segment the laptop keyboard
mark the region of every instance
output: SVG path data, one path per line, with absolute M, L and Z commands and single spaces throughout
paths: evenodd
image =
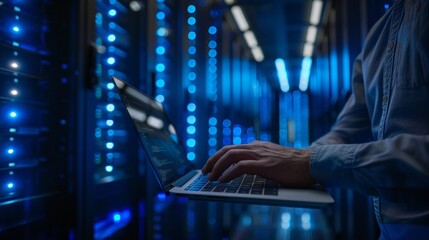
M 266 195 L 278 195 L 278 191 L 279 185 L 273 181 L 254 175 L 244 175 L 227 182 L 222 183 L 218 181 L 209 181 L 207 175 L 202 174 L 193 181 L 190 185 L 185 188 L 185 190 L 193 191 L 214 192 L 238 193 L 243 194 Z

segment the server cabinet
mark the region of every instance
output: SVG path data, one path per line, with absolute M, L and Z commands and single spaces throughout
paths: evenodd
M 69 187 L 70 132 L 72 115 L 70 104 L 71 67 L 70 42 L 71 31 L 70 16 L 71 1 L 50 1 L 37 0 L 33 1 L 0 1 L 0 146 L 0 238 L 13 239 L 67 239 L 72 220 L 70 195 L 71 191 Z
M 145 24 L 145 6 L 141 1 L 98 0 L 87 2 L 83 0 L 80 4 L 80 47 L 81 51 L 80 68 L 81 74 L 77 80 L 80 88 L 78 98 L 80 103 L 79 109 L 86 115 L 78 121 L 80 131 L 78 139 L 82 142 L 78 153 L 76 173 L 77 187 L 76 186 L 78 220 L 77 233 L 79 239 L 96 239 L 119 238 L 133 239 L 142 237 L 144 203 L 143 198 L 144 194 L 143 179 L 144 171 L 139 160 L 138 140 L 130 122 L 125 108 L 121 102 L 112 82 L 112 75 L 138 86 L 144 82 L 142 77 L 145 71 L 145 40 L 144 36 Z

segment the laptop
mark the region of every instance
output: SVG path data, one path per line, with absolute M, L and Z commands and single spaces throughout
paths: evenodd
M 232 202 L 256 204 L 290 206 L 297 207 L 322 207 L 334 203 L 333 198 L 324 190 L 320 188 L 302 189 L 286 188 L 274 182 L 255 175 L 244 175 L 229 182 L 221 183 L 217 181 L 209 181 L 206 175 L 202 174 L 201 170 L 195 168 L 192 163 L 186 157 L 185 150 L 179 142 L 175 128 L 167 116 L 162 104 L 130 85 L 116 77 L 112 77 L 114 84 L 127 111 L 149 160 L 161 187 L 166 194 L 181 196 L 197 200 L 202 200 Z

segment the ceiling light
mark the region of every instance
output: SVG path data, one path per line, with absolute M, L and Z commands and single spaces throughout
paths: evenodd
M 316 39 L 317 33 L 317 28 L 314 26 L 312 26 L 310 25 L 307 30 L 306 41 L 306 42 L 310 43 L 314 43 Z
M 250 49 L 251 48 L 255 47 L 259 44 L 258 43 L 254 34 L 253 31 L 248 31 L 244 33 L 244 37 L 246 41 L 246 42 Z
M 302 61 L 301 72 L 300 77 L 299 88 L 301 91 L 305 91 L 308 89 L 309 79 L 310 74 L 311 70 L 312 61 L 311 57 L 304 57 Z
M 225 0 L 225 2 L 226 4 L 231 5 L 235 3 L 235 0 Z
M 252 54 L 254 58 L 257 62 L 260 62 L 264 60 L 264 55 L 261 48 L 258 46 L 259 47 L 255 47 L 251 49 Z
M 242 9 L 238 6 L 233 6 L 231 9 L 232 14 L 240 30 L 243 32 L 247 31 L 249 28 L 248 22 L 247 21 L 243 13 Z
M 129 4 L 130 9 L 135 12 L 136 12 L 140 11 L 143 7 L 143 4 L 139 1 L 131 1 Z
M 310 23 L 314 25 L 318 25 L 320 21 L 321 14 L 323 5 L 323 2 L 320 0 L 314 0 L 312 4 L 312 6 L 310 16 L 310 20 L 309 18 Z
M 275 64 L 277 69 L 277 73 L 279 80 L 280 87 L 282 92 L 288 92 L 290 88 L 288 78 L 284 60 L 280 58 L 279 58 L 275 60 Z
M 313 44 L 309 43 L 307 43 L 304 45 L 303 52 L 303 56 L 306 57 L 310 57 L 312 56 L 314 47 Z

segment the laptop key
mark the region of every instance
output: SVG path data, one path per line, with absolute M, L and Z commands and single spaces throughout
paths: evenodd
M 262 190 L 255 190 L 255 189 L 251 191 L 251 194 L 260 195 L 262 195 Z
M 239 188 L 227 188 L 225 191 L 225 192 L 230 193 L 236 193 L 238 189 Z

